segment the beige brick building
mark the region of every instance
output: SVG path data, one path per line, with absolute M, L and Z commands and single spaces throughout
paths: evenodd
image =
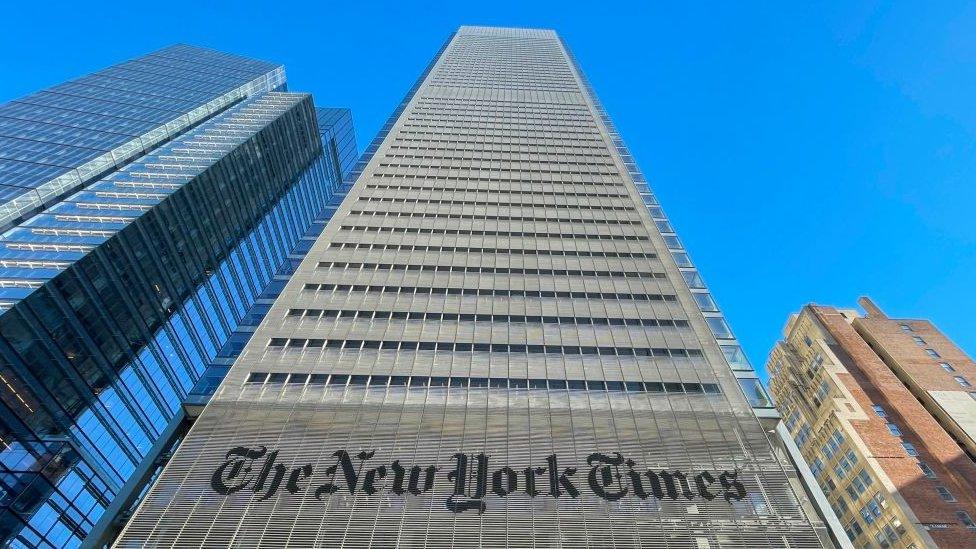
M 867 314 L 810 304 L 789 319 L 782 339 L 773 349 L 767 362 L 771 387 L 788 428 L 855 547 L 976 547 L 976 464 L 973 459 L 976 406 L 976 364 L 927 320 L 890 319 L 866 297 L 860 301 Z

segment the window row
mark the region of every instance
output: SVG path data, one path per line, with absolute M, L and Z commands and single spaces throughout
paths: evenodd
M 660 382 L 547 379 L 539 378 L 521 378 L 434 376 L 324 374 L 251 372 L 245 382 L 256 383 L 336 386 L 411 387 L 492 388 L 515 389 L 617 391 L 684 394 L 721 394 L 720 386 L 713 383 L 694 383 Z
M 565 164 L 554 162 L 540 162 L 509 160 L 498 160 L 479 161 L 466 160 L 473 164 L 477 161 L 478 165 L 460 165 L 460 163 L 449 163 L 442 165 L 432 164 L 402 164 L 380 163 L 378 167 L 385 168 L 415 170 L 438 170 L 494 171 L 518 174 L 522 177 L 531 177 L 531 175 L 548 174 L 586 175 L 601 176 L 616 176 L 620 174 L 615 170 L 597 169 L 585 169 L 585 167 L 598 168 L 603 164 L 587 164 L 583 163 Z M 533 167 L 535 166 L 551 165 L 555 167 L 546 169 Z M 564 169 L 558 169 L 563 166 L 567 167 Z
M 495 139 L 488 141 L 477 139 L 449 139 L 422 137 L 418 138 L 407 137 L 398 135 L 394 143 L 389 146 L 389 150 L 399 149 L 429 151 L 438 150 L 457 152 L 499 152 L 509 154 L 552 154 L 587 155 L 608 156 L 606 146 L 598 143 L 592 144 L 574 143 L 576 144 L 527 143 L 523 141 L 510 141 Z
M 500 120 L 496 123 L 471 124 L 457 123 L 427 124 L 406 122 L 402 124 L 399 131 L 404 134 L 428 133 L 438 135 L 461 135 L 471 132 L 479 135 L 552 139 L 574 139 L 574 136 L 591 137 L 599 135 L 595 126 L 590 127 L 563 125 L 550 125 L 543 123 L 520 123 L 504 122 Z
M 582 127 L 595 129 L 593 118 L 583 113 L 561 113 L 557 114 L 548 110 L 540 110 L 532 112 L 490 109 L 471 109 L 460 111 L 454 109 L 421 108 L 413 109 L 407 119 L 412 122 L 428 122 L 454 124 L 460 122 L 497 125 L 511 122 L 556 127 Z
M 473 187 L 439 186 L 405 185 L 394 185 L 366 184 L 365 189 L 404 191 L 458 192 L 504 194 L 539 196 L 560 196 L 606 198 L 623 198 L 631 196 L 626 193 L 604 193 L 568 192 L 540 189 L 512 189 Z M 546 185 L 575 185 L 575 183 L 554 181 Z
M 508 154 L 498 153 L 493 155 L 479 150 L 472 150 L 470 155 L 431 154 L 432 149 L 423 150 L 421 154 L 399 154 L 388 152 L 382 158 L 398 158 L 422 160 L 444 160 L 482 162 L 498 162 L 552 164 L 615 167 L 608 155 L 565 155 L 548 155 L 526 152 L 522 153 L 514 152 Z M 402 147 L 390 147 L 394 148 L 404 148 Z M 388 164 L 381 164 L 382 167 Z
M 449 174 L 443 175 L 432 173 L 374 172 L 370 177 L 374 179 L 392 179 L 427 182 L 431 181 L 458 182 L 505 183 L 518 184 L 540 184 L 544 185 L 561 184 L 572 184 L 601 187 L 619 187 L 624 181 L 618 174 L 607 174 L 596 176 L 577 174 L 554 174 L 546 178 L 534 178 L 529 175 L 515 174 L 510 177 L 504 177 L 500 175 L 503 170 L 466 170 L 466 172 L 478 171 L 477 176 L 470 173 L 463 173 L 461 169 L 456 168 Z
M 650 237 L 641 235 L 606 234 L 568 233 L 532 232 L 520 231 L 480 230 L 408 227 L 342 225 L 339 230 L 352 231 L 386 233 L 413 234 L 435 234 L 477 236 L 491 236 L 537 238 L 555 238 L 578 239 L 607 240 L 648 241 Z
M 549 203 L 485 201 L 444 199 L 399 197 L 367 197 L 361 196 L 357 199 L 362 202 L 414 203 L 483 206 L 521 207 L 531 207 L 586 210 L 627 211 L 635 211 L 634 206 L 616 206 L 588 204 L 584 205 L 562 204 Z
M 422 97 L 412 110 L 416 112 L 431 111 L 431 112 L 462 113 L 497 112 L 506 113 L 524 113 L 580 115 L 590 119 L 588 107 L 574 104 L 530 101 L 460 97 L 445 98 L 439 97 Z
M 270 338 L 268 348 L 311 349 L 340 349 L 356 351 L 370 349 L 409 351 L 480 352 L 505 353 L 515 354 L 520 353 L 536 354 L 626 356 L 686 358 L 703 356 L 701 349 L 685 348 L 664 348 L 546 345 L 511 344 L 505 343 L 476 343 L 400 341 L 360 340 L 309 338 Z
M 444 219 L 460 219 L 485 220 L 543 222 L 576 223 L 588 223 L 610 225 L 643 225 L 640 220 L 621 220 L 600 218 L 596 219 L 590 219 L 574 217 L 548 217 L 505 215 L 465 214 L 425 212 L 414 212 L 351 210 L 348 215 L 358 215 L 388 217 L 439 218 Z
M 594 128 L 593 118 L 585 113 L 570 113 L 547 110 L 526 111 L 522 110 L 474 109 L 459 110 L 451 108 L 422 108 L 414 108 L 406 119 L 412 122 L 426 122 L 443 123 L 470 122 L 494 124 L 504 124 L 509 121 L 524 123 L 534 123 L 551 124 L 557 127 L 571 126 L 578 127 L 584 126 Z
M 482 127 L 497 127 L 502 126 L 515 127 L 568 128 L 596 131 L 596 126 L 593 121 L 592 117 L 580 116 L 564 117 L 551 117 L 542 113 L 518 113 L 522 116 L 512 116 L 512 113 L 501 113 L 479 110 L 471 110 L 467 113 L 451 113 L 438 110 L 432 110 L 425 113 L 413 110 L 406 119 L 414 127 L 454 127 L 459 128 Z
M 394 149 L 446 150 L 453 151 L 480 151 L 527 152 L 543 154 L 549 153 L 556 154 L 560 151 L 566 151 L 572 154 L 585 154 L 590 151 L 594 154 L 605 154 L 608 150 L 602 142 L 592 141 L 588 143 L 543 143 L 508 140 L 493 138 L 491 140 L 479 139 L 479 136 L 468 136 L 449 139 L 432 136 L 426 136 L 414 137 L 397 135 L 394 142 L 389 148 Z M 410 145 L 406 143 L 418 143 L 422 145 Z M 438 143 L 447 145 L 438 147 Z
M 656 258 L 657 254 L 650 252 L 622 252 L 583 250 L 561 250 L 539 249 L 505 248 L 483 248 L 460 246 L 410 245 L 370 243 L 335 242 L 330 244 L 330 248 L 341 249 L 414 251 L 456 253 L 469 253 L 523 255 L 563 256 L 582 257 L 633 258 L 649 259 Z
M 454 112 L 436 109 L 431 109 L 424 111 L 412 110 L 406 119 L 416 126 L 422 126 L 429 125 L 439 127 L 503 126 L 509 124 L 516 124 L 522 126 L 531 126 L 559 128 L 565 127 L 595 131 L 596 127 L 592 118 L 578 114 L 569 116 L 552 116 L 548 113 L 506 112 L 501 112 L 490 110 L 473 109 L 465 112 Z
M 521 101 L 508 101 L 491 99 L 423 97 L 412 109 L 412 113 L 420 113 L 424 112 L 465 115 L 484 113 L 523 114 L 539 114 L 558 117 L 562 115 L 572 119 L 593 120 L 588 109 L 578 105 Z
M 476 131 L 455 131 L 451 128 L 445 128 L 441 131 L 419 131 L 401 127 L 396 138 L 416 136 L 423 137 L 438 137 L 448 139 L 461 139 L 474 137 L 485 140 L 496 139 L 500 141 L 515 139 L 522 143 L 547 144 L 557 145 L 562 143 L 571 144 L 575 146 L 581 143 L 591 143 L 596 144 L 601 142 L 597 134 L 586 132 L 574 132 L 574 135 L 567 135 L 568 131 L 558 133 L 535 131 L 537 132 L 525 132 L 498 130 L 483 128 Z
M 661 301 L 676 302 L 676 296 L 672 294 L 641 294 L 617 292 L 553 291 L 545 290 L 528 290 L 505 288 L 496 289 L 486 288 L 461 288 L 372 285 L 327 284 L 305 283 L 304 291 L 331 292 L 360 292 L 421 295 L 452 295 L 475 296 L 558 298 L 631 300 L 644 301 Z
M 310 319 L 353 318 L 371 320 L 399 319 L 408 320 L 477 322 L 579 325 L 665 327 L 689 327 L 689 320 L 678 319 L 630 318 L 586 317 L 515 315 L 493 314 L 471 314 L 413 311 L 334 310 L 328 309 L 289 309 L 288 317 L 301 317 Z
M 324 269 L 334 268 L 339 269 L 348 269 L 408 271 L 462 273 L 495 274 L 570 276 L 587 276 L 660 279 L 664 279 L 668 276 L 662 272 L 634 271 L 618 271 L 534 268 L 473 266 L 432 265 L 408 264 L 337 262 L 320 262 L 317 268 Z

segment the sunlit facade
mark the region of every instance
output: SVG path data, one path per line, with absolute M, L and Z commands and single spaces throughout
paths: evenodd
M 875 548 L 976 547 L 976 464 L 967 450 L 972 447 L 972 428 L 976 414 L 976 394 L 968 380 L 976 378 L 976 364 L 927 320 L 889 318 L 869 300 L 861 298 L 867 313 L 809 304 L 788 320 L 783 336 L 769 356 L 770 385 L 784 416 L 784 428 L 798 447 L 853 547 Z
M 756 414 L 776 414 L 686 252 L 562 40 L 551 30 L 462 27 L 445 45 L 390 119 L 351 176 L 353 186 L 118 539 L 117 547 L 691 547 L 820 547 L 830 543 L 822 523 L 798 501 L 795 470 L 773 448 Z

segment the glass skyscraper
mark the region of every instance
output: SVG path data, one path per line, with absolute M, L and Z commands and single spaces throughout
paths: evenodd
M 287 93 L 283 66 L 183 45 L 167 48 L 0 106 L 0 391 L 0 539 L 6 547 L 72 547 L 108 536 L 185 428 L 186 410 L 205 402 L 344 194 L 341 175 L 351 168 L 357 153 L 348 109 L 315 109 L 308 94 Z
M 120 536 L 116 547 L 739 547 L 818 547 L 830 543 L 821 522 L 800 505 L 793 472 L 774 448 L 756 415 L 776 415 L 726 323 L 633 161 L 563 42 L 550 30 L 463 27 L 449 39 L 355 168 L 349 192 Z

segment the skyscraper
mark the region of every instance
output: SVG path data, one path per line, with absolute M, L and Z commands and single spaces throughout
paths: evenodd
M 772 407 L 650 191 L 562 41 L 550 30 L 463 27 L 450 38 L 360 161 L 349 193 L 121 535 L 117 547 L 279 546 L 310 547 L 581 547 L 820 547 L 823 526 L 803 511 L 790 482 L 796 476 L 777 458 L 752 406 Z
M 356 152 L 348 110 L 314 108 L 309 95 L 286 93 L 282 66 L 189 46 L 173 46 L 0 106 L 0 225 L 0 345 L 0 543 L 16 547 L 72 547 L 108 534 L 185 427 L 183 404 L 206 400 L 319 230 Z
M 782 339 L 770 354 L 771 387 L 785 416 L 785 427 L 793 436 L 851 541 L 859 547 L 976 547 L 976 466 L 971 455 L 976 413 L 976 391 L 969 380 L 976 380 L 976 365 L 942 333 L 926 320 L 889 318 L 867 298 L 860 300 L 867 314 L 810 304 L 789 320 Z

